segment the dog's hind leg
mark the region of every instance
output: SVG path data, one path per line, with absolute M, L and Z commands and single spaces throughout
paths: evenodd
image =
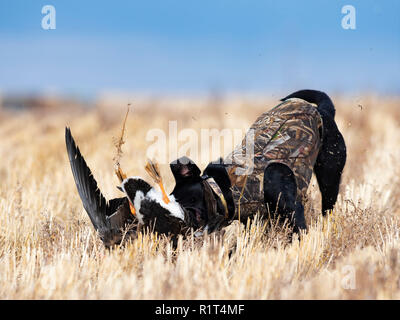
M 290 224 L 293 226 L 293 231 L 297 233 L 301 230 L 306 229 L 306 223 L 304 215 L 304 208 L 301 202 L 297 201 L 297 187 L 295 177 L 290 168 L 283 164 L 277 163 L 273 163 L 268 165 L 264 172 L 264 181 L 263 185 L 264 189 L 264 200 L 267 210 L 272 218 L 277 218 L 281 220 L 288 219 Z
M 322 146 L 317 158 L 314 168 L 322 198 L 322 214 L 325 215 L 328 211 L 333 209 L 337 199 L 342 172 L 346 161 L 346 148 L 344 140 L 342 136 L 334 123 L 331 123 L 332 128 L 328 131 L 328 135 L 325 135 Z

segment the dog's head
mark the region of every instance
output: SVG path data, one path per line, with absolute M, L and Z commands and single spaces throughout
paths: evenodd
M 193 214 L 200 225 L 207 224 L 211 205 L 215 200 L 215 209 L 219 214 L 224 214 L 224 205 L 218 197 L 207 185 L 206 177 L 212 177 L 218 185 L 226 200 L 229 218 L 233 215 L 234 209 L 233 199 L 230 190 L 230 181 L 223 164 L 209 164 L 201 176 L 200 168 L 188 157 L 182 157 L 170 163 L 170 167 L 175 179 L 176 184 L 172 194 L 179 203 L 187 210 Z

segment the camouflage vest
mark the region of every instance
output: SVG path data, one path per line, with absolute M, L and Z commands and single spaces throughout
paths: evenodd
M 228 156 L 224 160 L 231 182 L 235 208 L 235 217 L 245 218 L 259 211 L 262 215 L 266 213 L 266 209 L 264 205 L 263 178 L 265 168 L 272 163 L 281 163 L 286 165 L 293 171 L 297 185 L 297 201 L 305 202 L 307 189 L 312 175 L 314 165 L 322 142 L 322 120 L 315 106 L 301 99 L 293 98 L 283 102 L 269 111 L 262 114 L 251 127 L 240 145 Z M 246 150 L 251 150 L 254 140 L 254 154 L 246 154 Z

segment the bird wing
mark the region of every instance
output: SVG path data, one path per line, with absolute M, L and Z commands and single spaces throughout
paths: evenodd
M 106 244 L 106 239 L 113 238 L 120 232 L 120 228 L 134 220 L 134 217 L 130 214 L 129 203 L 126 197 L 113 199 L 108 202 L 99 189 L 90 169 L 87 165 L 85 160 L 81 154 L 72 136 L 70 129 L 66 127 L 65 135 L 67 152 L 76 186 L 84 207 L 95 229 L 99 232 L 100 236 Z
M 107 221 L 109 222 L 111 230 L 120 230 L 126 227 L 127 224 L 133 223 L 135 219 L 134 218 L 130 210 L 129 203 L 127 199 L 125 198 L 121 198 L 125 200 L 113 211 L 113 213 L 109 216 L 107 216 Z
M 150 227 L 150 229 L 155 231 L 161 234 L 169 234 L 174 235 L 183 234 L 187 227 L 183 220 L 179 218 L 172 216 L 170 211 L 160 205 L 159 201 L 145 197 L 141 202 L 140 210 L 139 211 L 142 216 L 143 221 L 144 225 Z

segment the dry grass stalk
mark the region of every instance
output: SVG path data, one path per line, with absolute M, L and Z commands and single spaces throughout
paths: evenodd
M 190 235 L 185 240 L 180 239 L 175 249 L 166 238 L 145 231 L 122 248 L 106 251 L 94 231 L 77 193 L 66 155 L 63 129 L 67 122 L 73 129 L 80 147 L 103 193 L 107 198 L 121 196 L 111 182 L 114 173 L 109 170 L 115 145 L 103 143 L 121 126 L 113 122 L 104 129 L 96 111 L 46 113 L 46 117 L 28 111 L 17 114 L 3 113 L 0 128 L 0 299 L 400 299 L 400 152 L 398 146 L 400 139 L 400 100 L 396 98 L 378 98 L 361 96 L 356 99 L 332 97 L 337 107 L 336 119 L 347 143 L 348 157 L 338 201 L 332 214 L 325 218 L 320 216 L 320 196 L 316 179 L 311 180 L 305 212 L 309 230 L 301 239 L 288 243 L 285 228 L 256 219 L 245 225 L 235 222 L 220 234 L 210 234 L 200 240 Z M 126 120 L 126 126 L 136 129 L 126 137 L 124 148 L 124 162 L 129 171 L 144 175 L 143 161 L 147 146 L 146 135 L 151 126 L 168 132 L 168 121 L 163 117 L 154 117 L 154 108 L 178 121 L 179 128 L 191 127 L 198 132 L 203 128 L 239 128 L 244 130 L 262 113 L 278 102 L 261 99 L 247 100 L 237 98 L 225 101 L 218 107 L 225 112 L 218 113 L 199 99 L 182 103 L 165 99 L 151 102 L 151 109 L 135 109 L 135 118 Z M 165 188 L 172 189 L 175 180 L 169 171 L 162 175 Z M 208 164 L 193 159 L 203 168 Z M 165 112 L 169 103 L 171 112 Z
M 127 177 L 125 173 L 122 170 L 120 166 L 120 161 L 122 157 L 123 153 L 122 149 L 122 145 L 125 143 L 124 138 L 126 127 L 126 122 L 128 117 L 129 111 L 129 106 L 128 106 L 126 114 L 124 120 L 119 139 L 115 139 L 114 144 L 116 148 L 116 154 L 113 159 L 114 162 L 115 172 L 120 182 L 122 182 Z
M 164 201 L 167 205 L 170 201 L 166 192 L 163 184 L 162 179 L 158 165 L 156 161 L 148 159 L 145 168 L 146 171 L 154 181 L 157 185 L 158 184 L 161 190 L 163 197 Z

